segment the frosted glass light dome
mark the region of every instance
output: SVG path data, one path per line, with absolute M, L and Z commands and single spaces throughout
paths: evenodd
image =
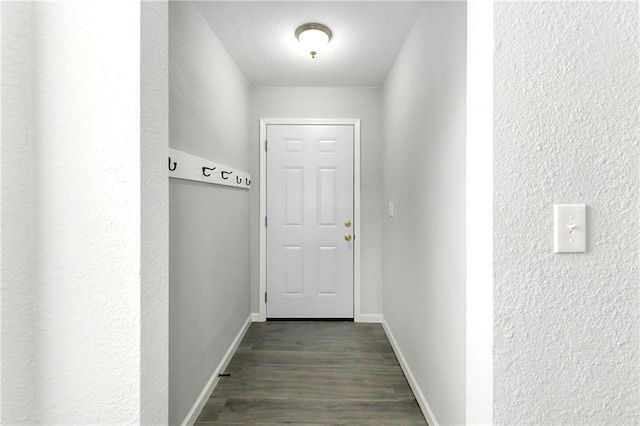
M 331 38 L 332 34 L 330 29 L 323 24 L 313 23 L 308 23 L 302 25 L 296 29 L 295 35 L 305 50 L 309 52 L 313 59 L 319 51 L 327 45 Z

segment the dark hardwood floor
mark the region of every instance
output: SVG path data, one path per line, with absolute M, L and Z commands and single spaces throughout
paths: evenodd
M 226 371 L 231 377 L 222 377 L 195 424 L 232 425 L 261 424 L 266 425 L 299 424 L 304 425 L 330 425 L 347 424 L 370 425 L 425 425 L 426 423 L 383 330 L 379 324 L 363 324 L 344 321 L 270 321 L 263 323 L 253 323 L 250 327 Z

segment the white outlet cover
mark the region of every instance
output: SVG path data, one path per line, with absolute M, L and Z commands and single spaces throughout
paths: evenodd
M 586 204 L 556 204 L 554 207 L 554 253 L 577 253 L 586 252 Z

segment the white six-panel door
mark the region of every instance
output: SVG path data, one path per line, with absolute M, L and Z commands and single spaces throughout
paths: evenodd
M 267 156 L 267 318 L 353 318 L 353 239 L 347 240 L 353 233 L 353 163 L 354 129 L 353 125 L 267 125 Z

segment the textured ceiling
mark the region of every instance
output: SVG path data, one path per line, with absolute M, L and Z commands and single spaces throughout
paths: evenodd
M 262 1 L 203 1 L 196 4 L 249 83 L 254 86 L 378 87 L 382 85 L 415 19 L 423 6 L 423 2 L 409 1 L 371 2 L 367 1 L 347 2 L 327 1 L 323 2 L 291 1 L 280 2 Z M 328 46 L 313 59 L 300 47 L 294 34 L 295 28 L 306 22 L 320 22 L 331 28 L 334 36 Z

